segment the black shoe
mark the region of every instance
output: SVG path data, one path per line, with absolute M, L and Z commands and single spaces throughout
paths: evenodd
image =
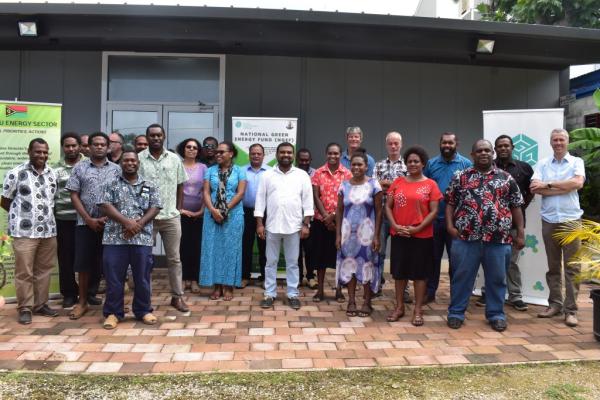
M 500 319 L 496 320 L 490 321 L 490 325 L 492 328 L 493 329 L 498 332 L 502 332 L 506 330 L 507 326 L 507 325 L 506 321 L 502 319 Z
M 98 297 L 94 296 L 88 296 L 87 301 L 88 304 L 91 305 L 97 306 L 98 305 L 102 305 L 102 299 Z
M 296 297 L 292 297 L 288 298 L 288 303 L 291 308 L 295 310 L 297 310 L 301 308 L 301 304 L 300 300 Z
M 260 303 L 260 307 L 265 309 L 273 307 L 274 298 L 273 300 L 273 298 L 269 296 L 265 296 L 261 301 Z
M 447 321 L 447 326 L 453 329 L 458 329 L 462 326 L 463 322 L 464 321 L 460 319 L 455 317 L 449 317 Z
M 55 317 L 59 314 L 56 310 L 52 309 L 46 304 L 44 304 L 36 310 L 34 310 L 34 314 L 49 317 Z
M 32 312 L 28 309 L 23 309 L 19 311 L 18 323 L 25 325 L 31 324 L 32 322 Z
M 404 303 L 407 304 L 412 304 L 413 302 L 412 297 L 411 299 L 410 295 L 408 291 L 405 291 L 403 297 L 404 295 Z
M 77 298 L 69 297 L 65 297 L 63 300 L 62 307 L 65 309 L 73 308 L 74 306 L 77 302 Z
M 528 309 L 528 305 L 524 302 L 521 300 L 518 300 L 510 302 L 510 305 L 518 311 L 527 311 Z
M 477 301 L 476 300 L 475 305 L 481 307 L 485 307 L 486 305 L 486 301 L 485 294 L 483 294 L 483 295 L 479 297 Z
M 189 311 L 189 307 L 187 305 L 181 297 L 175 297 L 173 296 L 171 300 L 171 306 L 175 308 L 177 310 L 181 312 L 187 312 Z

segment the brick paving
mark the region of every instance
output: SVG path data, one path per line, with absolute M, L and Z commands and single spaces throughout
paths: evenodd
M 384 296 L 373 301 L 374 312 L 370 318 L 346 317 L 344 304 L 337 304 L 333 298 L 333 273 L 328 274 L 326 302 L 312 303 L 312 290 L 301 287 L 302 309 L 294 311 L 278 299 L 272 309 L 263 310 L 258 305 L 263 293 L 258 285 L 236 290 L 233 301 L 209 301 L 210 288 L 197 295 L 186 293 L 185 299 L 192 311 L 188 313 L 179 313 L 169 306 L 170 296 L 164 271 L 159 269 L 155 272 L 153 304 L 160 323 L 150 327 L 134 319 L 132 314 L 113 331 L 103 330 L 101 306 L 94 307 L 80 320 L 70 321 L 64 309 L 57 318 L 34 316 L 32 325 L 25 326 L 17 324 L 15 304 L 9 304 L 0 310 L 0 370 L 29 370 L 77 373 L 164 373 L 210 371 L 232 371 L 442 365 L 456 365 L 568 360 L 600 360 L 600 343 L 595 340 L 592 331 L 592 304 L 589 298 L 589 286 L 583 284 L 579 299 L 579 327 L 567 328 L 561 318 L 540 319 L 535 316 L 544 307 L 531 305 L 527 312 L 519 312 L 507 306 L 509 329 L 502 333 L 494 332 L 485 322 L 484 309 L 470 304 L 465 325 L 459 331 L 446 328 L 446 315 L 449 293 L 447 274 L 443 276 L 437 301 L 425 307 L 425 326 L 415 327 L 410 324 L 411 306 L 407 307 L 407 315 L 398 322 L 388 323 L 385 317 L 393 308 L 393 284 L 389 280 L 384 287 Z M 60 300 L 49 302 L 53 308 L 60 308 Z M 279 282 L 279 295 L 284 294 L 283 282 Z M 126 298 L 131 304 L 131 293 Z

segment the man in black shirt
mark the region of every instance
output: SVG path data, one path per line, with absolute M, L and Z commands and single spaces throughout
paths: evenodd
M 496 166 L 508 173 L 514 178 L 524 199 L 524 204 L 522 210 L 525 225 L 525 211 L 532 200 L 534 196 L 530 191 L 529 187 L 533 173 L 533 169 L 528 163 L 514 159 L 512 155 L 514 147 L 513 142 L 511 137 L 507 135 L 499 135 L 495 141 L 495 150 L 497 157 L 495 161 Z M 510 266 L 507 272 L 507 287 L 509 295 L 508 302 L 511 305 L 518 311 L 526 311 L 528 308 L 527 304 L 523 302 L 521 290 L 522 285 L 521 280 L 521 275 L 518 263 L 520 252 L 517 248 L 513 246 Z M 482 288 L 482 297 L 477 301 L 477 305 L 481 306 L 485 305 L 485 295 Z M 512 228 L 511 233 L 514 239 L 516 231 Z

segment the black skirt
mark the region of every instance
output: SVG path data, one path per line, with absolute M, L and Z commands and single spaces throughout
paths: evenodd
M 392 274 L 395 280 L 426 280 L 433 269 L 433 238 L 418 238 L 410 237 L 392 236 L 391 243 L 390 265 Z
M 330 268 L 335 269 L 336 266 L 337 250 L 335 246 L 336 232 L 328 230 L 323 222 L 319 220 L 314 220 L 311 225 L 310 234 L 310 257 L 307 257 L 311 269 L 321 269 Z

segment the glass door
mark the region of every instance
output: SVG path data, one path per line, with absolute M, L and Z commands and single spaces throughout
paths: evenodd
M 173 151 L 179 143 L 188 138 L 193 138 L 202 143 L 203 139 L 209 136 L 215 137 L 220 140 L 218 133 L 218 108 L 213 106 L 179 106 L 165 105 L 163 108 L 163 116 L 164 126 L 167 132 L 167 141 L 166 146 Z
M 145 134 L 146 127 L 154 123 L 162 123 L 163 107 L 159 105 L 120 104 L 110 104 L 107 109 L 107 133 L 119 131 L 125 138 L 125 143 L 132 143 L 136 135 Z

